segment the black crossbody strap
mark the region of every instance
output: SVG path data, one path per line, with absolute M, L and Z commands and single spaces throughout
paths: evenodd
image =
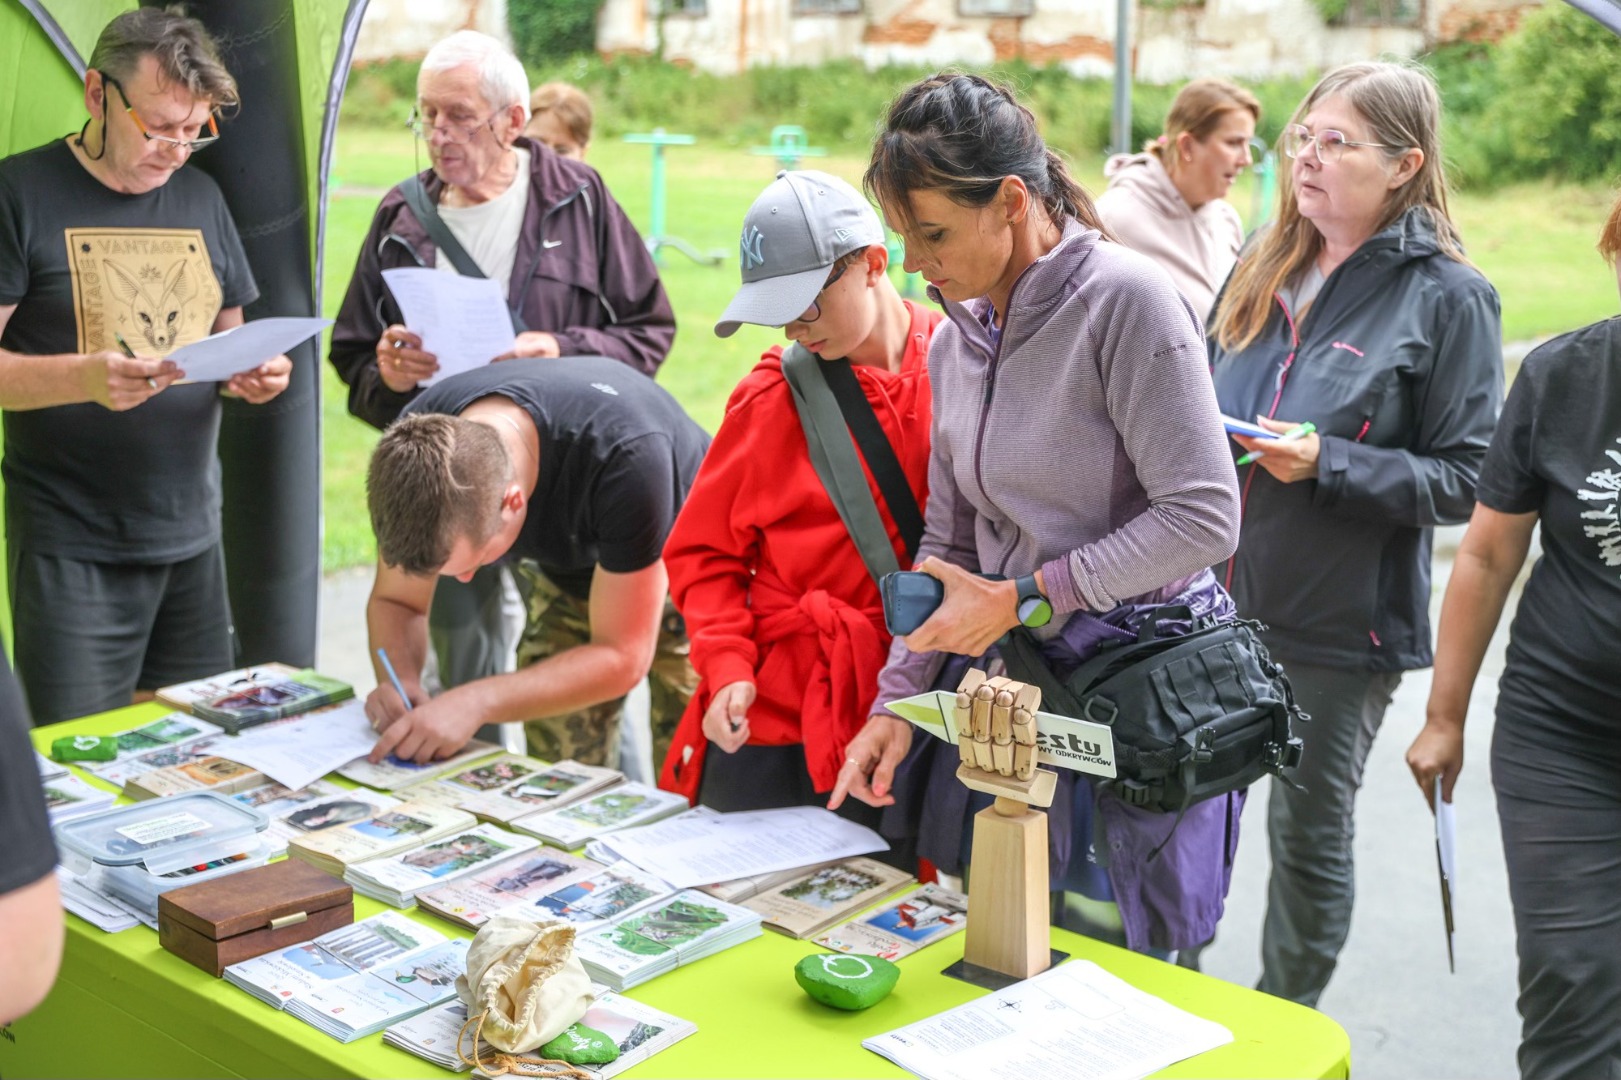
M 886 574 L 900 570 L 887 531 L 861 466 L 854 440 L 823 373 L 824 363 L 797 343 L 789 346 L 783 355 L 782 367 L 805 433 L 810 459 L 875 583 Z
M 428 195 L 419 176 L 413 176 L 401 183 L 401 192 L 408 206 L 427 232 L 430 239 L 462 276 L 482 278 L 488 277 L 467 252 L 441 218 L 433 201 Z M 507 304 L 515 333 L 524 333 L 528 328 L 517 312 Z
M 924 518 L 908 482 L 893 445 L 887 437 L 848 360 L 841 359 L 822 363 L 821 368 L 843 416 L 872 473 L 894 520 L 904 545 L 908 563 L 915 557 L 924 529 Z

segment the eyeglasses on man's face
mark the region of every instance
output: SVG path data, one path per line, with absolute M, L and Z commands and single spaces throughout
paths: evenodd
M 145 140 L 163 146 L 183 150 L 188 154 L 216 142 L 219 136 L 216 118 L 212 109 L 208 114 L 205 125 L 199 125 L 198 132 L 206 126 L 207 135 L 198 134 L 190 138 L 179 138 L 153 132 L 140 116 L 130 101 L 126 91 L 116 79 L 102 71 L 103 82 L 117 91 L 128 114 Z M 183 131 L 189 125 L 170 125 Z
M 489 127 L 500 114 L 499 110 L 483 120 L 467 122 L 455 122 L 440 116 L 425 118 L 419 109 L 413 109 L 406 126 L 420 139 L 426 142 L 431 140 L 435 133 L 439 134 L 445 143 L 460 145 L 472 141 L 483 128 Z
M 854 262 L 850 262 L 837 267 L 827 279 L 815 298 L 803 314 L 795 321 L 803 323 L 814 323 L 819 319 L 821 312 L 819 304 L 820 296 L 841 278 Z
M 1329 166 L 1340 160 L 1346 149 L 1356 147 L 1389 148 L 1389 144 L 1349 140 L 1341 131 L 1326 129 L 1314 134 L 1302 125 L 1292 124 L 1285 127 L 1283 134 L 1283 146 L 1286 156 L 1292 159 L 1300 159 L 1309 147 L 1315 144 L 1318 161 Z

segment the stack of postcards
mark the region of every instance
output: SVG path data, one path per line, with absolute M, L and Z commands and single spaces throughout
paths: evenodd
M 689 804 L 683 796 L 633 782 L 625 782 L 596 795 L 554 810 L 548 810 L 519 818 L 512 823 L 512 827 L 566 850 L 575 850 L 590 840 L 617 830 L 650 823 L 687 809 Z
M 345 1044 L 380 1031 L 392 1024 L 456 997 L 455 981 L 466 969 L 467 939 L 455 939 L 426 950 L 412 953 L 288 1000 L 284 1010 Z
M 607 1035 L 617 1046 L 620 1054 L 612 1062 L 577 1066 L 598 1080 L 606 1080 L 674 1044 L 697 1030 L 695 1024 L 596 986 L 596 999 L 576 1025 Z M 458 999 L 388 1027 L 382 1041 L 451 1071 L 464 1072 L 470 1067 L 461 1058 L 474 1056 L 472 1032 L 462 1033 L 467 1017 L 465 1006 Z M 487 1059 L 495 1052 L 486 1044 L 480 1044 L 480 1054 Z
M 279 1010 L 291 1000 L 360 973 L 430 950 L 448 942 L 446 936 L 397 912 L 388 911 L 328 932 L 308 942 L 226 966 L 223 979 Z
M 337 877 L 343 877 L 348 865 L 398 854 L 475 826 L 476 818 L 464 811 L 418 803 L 404 803 L 343 825 L 295 837 L 287 843 L 287 853 Z
M 530 904 L 542 896 L 603 870 L 600 864 L 570 855 L 553 848 L 541 848 L 530 853 L 492 864 L 469 876 L 417 892 L 416 897 L 419 907 L 449 920 L 474 929 L 483 925 L 494 914 L 507 908 Z M 537 917 L 539 912 L 528 912 L 528 917 Z
M 761 934 L 761 915 L 749 909 L 719 901 L 697 890 L 686 890 L 657 905 L 576 938 L 575 950 L 591 978 L 621 992 L 686 963 L 701 959 Z
M 344 879 L 358 892 L 396 907 L 407 908 L 414 906 L 416 892 L 480 871 L 496 861 L 531 851 L 540 845 L 534 837 L 514 835 L 490 824 L 481 824 L 398 854 L 352 864 L 345 870 Z

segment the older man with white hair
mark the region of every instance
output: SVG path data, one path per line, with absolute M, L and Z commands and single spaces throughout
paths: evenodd
M 493 361 L 522 357 L 606 356 L 652 376 L 668 353 L 675 331 L 673 312 L 644 241 L 595 171 L 521 134 L 528 118 L 529 85 L 523 66 L 503 43 L 475 31 L 460 31 L 435 44 L 421 63 L 411 127 L 427 147 L 432 167 L 394 187 L 383 197 L 364 242 L 332 335 L 330 359 L 348 387 L 350 413 L 382 429 L 394 420 L 438 369 L 438 360 L 407 325 L 384 283 L 382 271 L 400 267 L 427 267 L 501 281 L 513 319 L 513 344 Z M 491 566 L 466 585 L 446 581 L 436 594 L 432 621 L 441 684 L 448 687 L 511 668 L 516 620 L 499 616 L 503 600 L 500 572 Z M 555 582 L 530 581 L 535 603 L 565 602 Z

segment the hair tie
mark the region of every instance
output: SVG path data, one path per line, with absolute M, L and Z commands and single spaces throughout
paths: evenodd
M 1168 136 L 1165 134 L 1160 134 L 1155 141 L 1158 145 L 1163 146 L 1168 145 Z

